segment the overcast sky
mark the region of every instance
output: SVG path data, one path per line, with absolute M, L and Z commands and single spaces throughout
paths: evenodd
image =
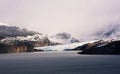
M 120 0 L 0 0 L 0 22 L 12 25 L 20 26 L 28 28 L 31 30 L 37 31 L 44 34 L 54 34 L 60 32 L 68 32 L 77 37 L 82 35 L 93 31 L 94 30 L 98 29 L 98 28 L 107 24 L 116 24 L 120 23 Z

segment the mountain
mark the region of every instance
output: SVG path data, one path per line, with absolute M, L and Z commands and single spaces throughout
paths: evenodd
M 10 26 L 6 24 L 5 25 L 2 23 L 0 23 L 0 53 L 13 53 L 11 52 L 16 53 L 21 52 L 34 51 L 34 47 L 38 47 L 51 45 L 50 44 L 50 42 L 48 38 L 44 35 L 40 33 L 28 30 L 28 29 L 15 26 Z
M 0 35 L 1 39 L 3 37 L 12 37 L 21 36 L 25 36 L 30 35 L 39 34 L 39 33 L 32 31 L 31 31 L 27 29 L 14 26 L 0 25 Z
M 80 50 L 80 54 L 120 54 L 120 49 L 119 51 L 120 47 L 120 24 L 116 24 L 114 25 L 108 25 L 103 27 L 99 29 L 93 33 L 89 34 L 91 35 L 85 35 L 87 36 L 83 37 L 83 40 L 89 41 L 90 40 L 99 40 L 97 41 L 92 43 L 88 43 L 81 46 L 81 45 L 78 47 L 72 50 Z
M 71 36 L 71 34 L 64 32 L 63 33 L 59 33 L 55 35 L 49 37 L 50 41 L 53 43 L 65 44 L 74 43 L 78 43 L 79 41 L 79 40 Z
M 90 33 L 90 34 L 82 36 L 80 38 L 81 41 L 85 41 L 96 40 L 109 39 L 115 39 L 120 38 L 120 24 L 115 24 L 113 25 L 106 25 L 98 29 L 93 32 Z
M 99 39 L 100 37 L 100 39 L 103 38 L 113 38 L 120 37 L 120 24 L 115 24 L 117 25 L 110 25 L 106 26 L 103 28 L 102 28 L 94 33 L 93 35 L 97 36 L 95 37 Z

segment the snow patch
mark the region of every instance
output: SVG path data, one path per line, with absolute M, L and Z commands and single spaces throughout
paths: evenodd
M 7 24 L 0 22 L 0 25 L 4 25 L 7 26 Z

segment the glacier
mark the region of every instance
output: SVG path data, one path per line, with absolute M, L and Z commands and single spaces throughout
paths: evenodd
M 35 47 L 34 49 L 48 51 L 68 51 L 73 49 L 79 46 L 81 46 L 88 43 L 92 43 L 97 41 L 99 40 L 92 40 L 94 41 L 89 41 L 77 43 L 74 43 L 62 45 L 49 46 L 39 47 Z

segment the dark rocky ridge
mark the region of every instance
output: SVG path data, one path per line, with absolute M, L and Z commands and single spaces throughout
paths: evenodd
M 15 53 L 28 52 L 33 52 L 34 50 L 34 46 L 29 42 L 18 42 L 15 44 L 16 43 L 12 44 L 8 44 L 0 43 L 0 53 Z
M 48 40 L 43 41 L 45 42 L 35 41 L 15 41 L 8 43 L 0 43 L 0 53 L 15 53 L 28 52 L 34 52 L 38 50 L 34 49 L 34 47 L 37 47 L 46 46 L 50 45 L 50 41 Z
M 79 53 L 82 54 L 120 54 L 120 40 L 116 41 L 109 41 L 111 42 L 107 41 L 101 41 L 103 40 L 92 43 L 89 43 L 82 46 L 80 46 L 72 50 L 81 50 L 83 51 Z

